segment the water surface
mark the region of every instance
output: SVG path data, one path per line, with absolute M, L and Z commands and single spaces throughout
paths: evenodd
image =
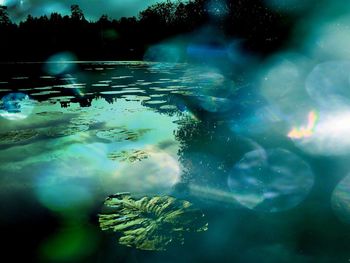
M 0 84 L 0 161 L 1 231 L 8 241 L 7 248 L 16 248 L 35 262 L 347 262 L 350 258 L 350 227 L 347 220 L 349 211 L 349 188 L 346 180 L 341 181 L 348 172 L 348 156 L 330 157 L 309 154 L 296 147 L 287 136 L 290 127 L 279 120 L 269 118 L 266 104 L 259 94 L 253 81 L 232 79 L 214 70 L 204 67 L 176 64 L 133 62 L 74 62 L 68 63 L 30 63 L 2 65 Z M 97 216 L 106 197 L 117 192 L 130 192 L 136 195 L 169 195 L 190 200 L 208 215 L 209 227 L 208 232 L 187 236 L 184 246 L 173 246 L 166 252 L 145 252 L 119 246 L 113 234 L 102 233 L 98 227 Z

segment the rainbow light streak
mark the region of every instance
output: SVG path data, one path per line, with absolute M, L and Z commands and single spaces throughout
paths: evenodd
M 314 131 L 318 118 L 318 117 L 315 111 L 311 111 L 308 115 L 308 123 L 306 127 L 304 126 L 303 126 L 299 128 L 295 128 L 295 127 L 288 133 L 288 137 L 294 139 L 298 139 L 307 138 L 313 135 Z

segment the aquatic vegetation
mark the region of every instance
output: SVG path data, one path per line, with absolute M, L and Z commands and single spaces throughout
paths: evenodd
M 63 124 L 61 125 L 51 127 L 46 130 L 46 135 L 49 137 L 61 137 L 73 135 L 77 133 L 82 132 L 89 130 L 89 126 L 85 125 L 70 124 L 66 125 Z
M 41 116 L 51 118 L 59 117 L 57 116 L 63 115 L 63 112 L 61 111 L 42 111 L 44 112 L 40 112 L 36 113 L 37 116 Z
M 136 141 L 146 133 L 150 131 L 150 129 L 129 130 L 125 127 L 116 127 L 112 128 L 102 129 L 97 132 L 96 135 L 98 138 L 105 139 L 110 141 L 119 142 L 127 140 L 132 141 Z
M 83 116 L 76 117 L 71 119 L 70 122 L 71 124 L 79 126 L 81 125 L 88 126 L 94 125 L 98 123 L 99 123 L 99 121 L 95 119 L 88 116 L 81 115 Z
M 165 100 L 150 100 L 152 101 L 147 101 L 143 103 L 146 104 L 151 104 L 149 105 L 162 104 L 167 103 L 167 101 Z
M 0 145 L 7 144 L 20 143 L 34 138 L 38 136 L 39 133 L 36 130 L 32 129 L 27 129 L 25 130 L 16 130 L 10 131 L 3 133 L 0 134 Z
M 177 110 L 178 109 L 177 106 L 173 105 L 164 105 L 160 106 L 160 109 L 163 110 Z
M 31 93 L 31 96 L 44 96 L 54 94 L 58 94 L 62 92 L 60 91 L 52 90 L 48 90 L 46 91 L 37 92 L 35 93 Z
M 108 159 L 115 161 L 115 160 L 119 160 L 125 162 L 133 163 L 139 161 L 141 161 L 148 158 L 148 153 L 142 150 L 132 150 L 128 151 L 122 150 L 124 151 L 116 152 L 112 152 L 107 155 Z
M 203 213 L 198 209 L 194 208 L 190 202 L 176 199 L 169 196 L 144 197 L 140 199 L 135 199 L 128 193 L 119 193 L 108 197 L 105 201 L 105 206 L 114 211 L 110 213 L 103 213 L 99 215 L 100 226 L 103 231 L 111 230 L 120 234 L 119 244 L 143 250 L 148 250 L 159 251 L 166 250 L 169 245 L 173 243 L 178 244 L 184 244 L 184 234 L 187 232 L 200 232 L 208 230 L 208 224 Z

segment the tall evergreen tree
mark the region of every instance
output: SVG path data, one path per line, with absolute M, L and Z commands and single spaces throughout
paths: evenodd
M 71 15 L 72 19 L 76 21 L 80 21 L 85 20 L 85 19 L 82 9 L 78 6 L 80 5 L 71 5 Z

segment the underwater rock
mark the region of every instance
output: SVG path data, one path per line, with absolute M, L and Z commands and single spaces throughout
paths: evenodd
M 141 161 L 148 158 L 148 156 L 147 152 L 140 150 L 134 150 L 128 151 L 122 150 L 124 151 L 117 152 L 113 152 L 109 153 L 107 157 L 111 160 L 114 161 L 119 160 L 125 162 L 133 163 L 137 161 Z
M 99 221 L 102 231 L 111 230 L 120 234 L 119 244 L 143 250 L 160 251 L 166 250 L 171 243 L 180 244 L 184 244 L 184 234 L 187 232 L 200 232 L 208 230 L 208 224 L 203 213 L 198 209 L 194 208 L 190 202 L 176 199 L 169 196 L 144 197 L 138 200 L 131 197 L 130 193 L 118 193 L 107 198 L 104 204 L 113 212 L 107 213 L 99 214 Z

